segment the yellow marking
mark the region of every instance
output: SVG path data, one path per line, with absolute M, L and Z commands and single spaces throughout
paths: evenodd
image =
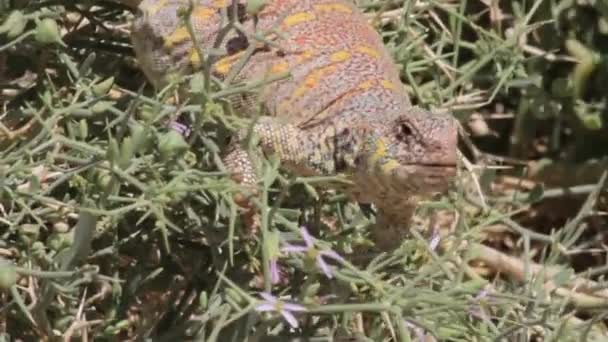
M 376 149 L 373 154 L 369 157 L 368 162 L 369 160 L 369 165 L 376 165 L 380 159 L 386 156 L 387 151 L 387 147 L 382 138 L 379 138 L 376 143 Z
M 233 65 L 237 62 L 244 52 L 245 51 L 242 51 L 230 56 L 222 58 L 215 63 L 215 71 L 221 74 L 224 75 L 228 74 Z
M 197 50 L 193 48 L 190 53 L 189 58 L 190 64 L 195 68 L 197 68 L 201 66 L 201 59 L 199 54 Z
M 316 18 L 314 14 L 315 13 L 307 12 L 301 12 L 286 17 L 283 21 L 283 23 L 286 27 L 290 27 L 296 25 L 300 23 L 311 21 L 315 19 Z
M 380 84 L 386 89 L 390 90 L 394 90 L 396 88 L 394 84 L 391 81 L 384 79 L 380 81 Z
M 231 63 L 228 61 L 224 61 L 223 63 L 219 62 L 217 63 L 215 68 L 217 72 L 223 75 L 229 74 L 228 73 L 232 67 L 233 63 Z
M 342 50 L 334 53 L 330 56 L 330 60 L 333 62 L 341 62 L 346 60 L 350 58 L 350 53 L 347 51 Z
M 296 64 L 299 64 L 307 60 L 312 58 L 313 56 L 312 52 L 308 51 L 304 51 L 298 55 L 295 61 L 296 61 Z
M 270 73 L 274 75 L 284 73 L 288 71 L 289 71 L 289 65 L 287 62 L 283 61 L 281 62 L 279 62 L 273 65 L 270 70 Z
M 334 65 L 328 65 L 328 66 L 321 68 L 310 73 L 304 80 L 302 85 L 295 90 L 291 98 L 297 98 L 305 94 L 308 90 L 313 88 L 317 86 L 321 78 L 325 75 L 333 72 L 338 68 Z
M 190 35 L 188 29 L 185 27 L 180 27 L 176 29 L 175 30 L 175 31 L 164 39 L 164 46 L 166 49 L 170 49 L 176 44 L 178 44 L 190 39 Z
M 296 89 L 290 98 L 294 99 L 299 97 L 306 93 L 310 89 L 316 87 L 323 76 L 333 73 L 337 70 L 337 65 L 329 65 L 315 70 L 308 74 L 304 80 L 302 85 Z M 330 55 L 330 61 L 334 63 L 342 62 L 350 58 L 351 54 L 347 51 L 342 50 L 334 53 Z M 313 55 L 309 52 L 305 52 L 304 54 L 308 54 L 307 57 L 311 57 Z
M 344 4 L 338 3 L 328 3 L 326 4 L 322 4 L 314 5 L 314 9 L 320 12 L 337 12 L 348 13 L 352 13 L 352 8 Z
M 367 55 L 373 58 L 378 58 L 380 57 L 380 53 L 378 50 L 371 47 L 362 45 L 363 46 L 359 46 L 355 47 L 355 50 L 362 53 Z
M 390 159 L 384 163 L 381 168 L 382 168 L 382 172 L 385 174 L 389 173 L 393 170 L 399 167 L 400 167 L 400 163 L 393 159 Z
M 146 8 L 144 8 L 144 10 L 149 16 L 153 16 L 161 9 L 167 4 L 168 0 L 160 0 L 150 6 Z
M 202 6 L 197 6 L 193 9 L 192 13 L 192 17 L 199 20 L 206 20 L 210 18 L 216 14 L 216 9 L 211 8 Z
M 369 89 L 374 86 L 375 82 L 375 80 L 373 79 L 365 81 L 359 84 L 358 89 L 365 90 Z
M 212 7 L 217 8 L 215 9 L 220 9 L 226 7 L 230 4 L 230 0 L 213 0 L 212 3 Z

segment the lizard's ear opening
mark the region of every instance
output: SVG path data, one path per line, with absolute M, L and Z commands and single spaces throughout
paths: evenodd
M 414 134 L 414 131 L 410 124 L 405 122 L 402 122 L 399 127 L 399 129 L 397 133 L 397 138 L 402 141 L 406 139 L 410 136 Z

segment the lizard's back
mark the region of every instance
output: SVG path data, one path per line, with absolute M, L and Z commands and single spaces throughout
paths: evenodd
M 214 65 L 214 73 L 221 77 L 226 76 L 238 61 L 249 44 L 260 44 L 260 48 L 253 54 L 237 77 L 242 80 L 251 80 L 289 71 L 292 75 L 289 79 L 267 84 L 260 94 L 262 102 L 270 115 L 279 116 L 302 127 L 311 127 L 327 120 L 348 120 L 351 124 L 386 120 L 406 111 L 410 104 L 399 78 L 397 69 L 378 35 L 355 5 L 345 0 L 270 0 L 259 14 L 258 30 L 269 33 L 274 27 L 281 35 L 271 34 L 266 37 L 276 44 L 272 46 L 263 46 L 258 42 L 250 41 L 232 31 L 218 46 L 226 49 L 226 55 L 221 57 Z M 158 83 L 171 67 L 195 67 L 201 62 L 186 27 L 176 15 L 178 7 L 187 7 L 187 1 L 173 0 L 145 0 L 140 6 L 144 13 L 137 20 L 134 26 L 134 46 L 143 69 L 150 79 Z M 192 21 L 198 44 L 203 52 L 213 47 L 219 32 L 225 23 L 221 23 L 221 9 L 226 8 L 231 13 L 230 1 L 220 0 L 198 0 L 192 12 Z M 244 17 L 243 24 L 249 32 L 253 32 L 253 19 Z M 241 13 L 246 1 L 241 1 Z

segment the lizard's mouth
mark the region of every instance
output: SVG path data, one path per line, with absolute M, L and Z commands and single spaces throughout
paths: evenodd
M 457 174 L 457 168 L 456 164 L 434 164 L 436 163 L 422 164 L 418 163 L 416 164 L 409 164 L 403 165 L 395 170 L 393 176 L 402 187 L 407 188 L 421 194 L 442 192 L 446 191 L 450 183 Z

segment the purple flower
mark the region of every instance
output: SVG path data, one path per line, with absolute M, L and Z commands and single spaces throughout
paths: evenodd
M 270 272 L 271 280 L 272 284 L 276 284 L 280 282 L 280 272 L 276 258 L 271 258 L 270 261 Z
M 282 248 L 282 252 L 306 253 L 309 258 L 316 261 L 316 263 L 326 276 L 331 279 L 334 276 L 330 267 L 322 257 L 328 257 L 341 262 L 344 262 L 344 260 L 339 254 L 332 250 L 320 250 L 314 247 L 314 241 L 313 237 L 309 234 L 305 227 L 302 227 L 301 230 L 302 237 L 306 245 L 304 246 L 298 246 L 288 245 Z
M 482 319 L 489 319 L 486 313 L 488 305 L 497 305 L 497 300 L 492 294 L 492 286 L 488 285 L 482 290 L 473 298 L 472 303 L 468 309 L 468 313 L 473 316 Z
M 281 280 L 281 271 L 278 264 L 278 259 L 280 255 L 279 242 L 279 235 L 277 231 L 274 230 L 269 232 L 266 242 L 265 247 L 268 249 L 270 278 L 272 284 L 278 284 Z
M 413 331 L 417 338 L 417 341 L 426 341 L 426 335 L 424 329 L 416 325 L 409 322 L 410 321 L 405 320 L 405 325 L 410 329 Z
M 441 237 L 438 231 L 435 231 L 432 236 L 430 241 L 429 242 L 429 248 L 434 251 L 438 246 L 441 239 Z
M 191 131 L 189 127 L 188 126 L 178 122 L 179 121 L 172 121 L 169 125 L 170 128 L 176 131 L 185 137 L 187 137 L 190 135 Z
M 259 312 L 275 311 L 281 314 L 288 323 L 294 328 L 298 328 L 298 322 L 292 312 L 299 312 L 306 311 L 305 307 L 297 304 L 287 303 L 280 300 L 276 297 L 270 294 L 265 292 L 261 292 L 260 295 L 265 301 L 255 307 L 255 310 Z

